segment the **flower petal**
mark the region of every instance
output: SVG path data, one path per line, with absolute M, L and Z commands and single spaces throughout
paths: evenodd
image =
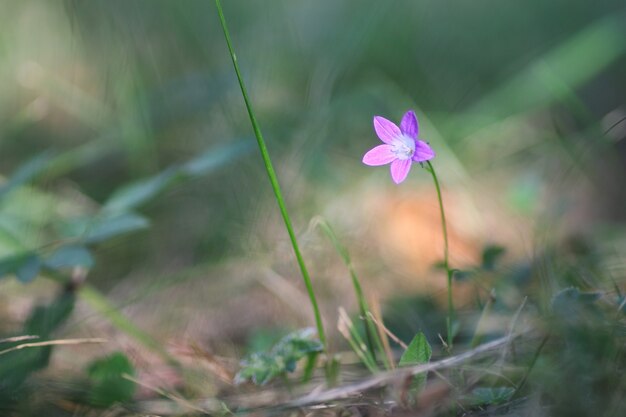
M 400 128 L 392 122 L 380 116 L 375 116 L 373 122 L 375 130 L 378 136 L 384 143 L 391 144 L 394 139 L 402 134 Z
M 405 113 L 401 121 L 400 128 L 402 133 L 414 139 L 417 139 L 419 131 L 418 121 L 414 111 L 410 110 Z
M 430 146 L 425 142 L 420 140 L 416 140 L 416 146 L 414 154 L 412 158 L 413 162 L 421 162 L 429 160 L 434 158 L 436 154 Z
M 375 147 L 366 153 L 363 158 L 362 162 L 367 165 L 372 166 L 378 166 L 387 164 L 391 162 L 396 159 L 396 155 L 392 151 L 392 146 L 386 144 L 384 145 L 380 145 Z
M 410 159 L 403 160 L 395 159 L 391 164 L 391 175 L 394 182 L 398 184 L 405 180 L 410 170 L 412 162 Z

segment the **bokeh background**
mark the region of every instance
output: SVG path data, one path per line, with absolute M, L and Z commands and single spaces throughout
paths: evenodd
M 626 207 L 626 8 L 621 0 L 405 1 L 225 1 L 224 6 L 242 72 L 281 183 L 335 347 L 346 348 L 335 328 L 339 305 L 354 313 L 355 302 L 346 268 L 327 240 L 310 222 L 321 214 L 348 249 L 368 295 L 379 302 L 392 328 L 405 339 L 418 329 L 426 330 L 432 343 L 443 330 L 444 273 L 432 266 L 443 257 L 438 208 L 429 173 L 416 165 L 404 184 L 393 185 L 386 167 L 370 168 L 360 163 L 363 154 L 379 142 L 371 128 L 374 114 L 398 121 L 408 108 L 417 111 L 421 136 L 438 152 L 434 162 L 443 186 L 450 226 L 452 265 L 464 269 L 480 263 L 487 244 L 506 248 L 507 274 L 497 279 L 522 282 L 505 300 L 514 311 L 523 296 L 533 292 L 548 299 L 560 285 L 535 279 L 531 270 L 555 248 L 566 250 L 571 259 L 592 248 L 618 285 L 623 285 Z M 94 261 L 85 280 L 137 326 L 171 350 L 191 342 L 236 360 L 282 331 L 312 325 L 312 318 L 295 261 L 256 145 L 212 1 L 19 1 L 0 3 L 0 171 L 4 184 L 0 196 L 0 256 L 9 257 L 27 250 L 44 250 L 76 235 L 75 228 L 117 204 L 133 212 L 113 232 L 89 246 Z M 87 349 L 71 348 L 52 357 L 56 368 L 71 371 L 81 358 L 119 348 L 132 353 L 141 348 L 88 304 L 80 301 L 60 336 L 104 336 L 115 342 Z M 26 286 L 9 275 L 0 281 L 0 328 L 5 332 L 17 329 L 36 303 L 54 296 L 58 284 L 39 276 Z M 482 287 L 460 281 L 455 291 L 456 303 L 468 318 L 479 313 L 474 304 L 499 282 L 493 276 Z M 121 197 L 120 190 L 139 181 L 141 185 Z M 149 355 L 135 354 L 150 363 Z

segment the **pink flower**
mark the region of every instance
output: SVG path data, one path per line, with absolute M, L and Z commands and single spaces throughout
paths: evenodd
M 391 176 L 394 182 L 398 184 L 405 180 L 409 172 L 413 162 L 422 162 L 427 161 L 435 157 L 435 153 L 427 143 L 418 139 L 419 128 L 417 118 L 414 112 L 410 110 L 405 113 L 402 119 L 399 127 L 392 122 L 380 116 L 375 116 L 373 120 L 374 128 L 378 136 L 384 144 L 375 147 L 366 153 L 363 158 L 363 163 L 370 166 L 378 166 L 390 163 Z

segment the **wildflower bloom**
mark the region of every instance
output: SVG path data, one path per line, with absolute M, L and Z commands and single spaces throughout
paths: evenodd
M 427 161 L 435 157 L 435 153 L 427 143 L 418 139 L 419 129 L 417 118 L 414 112 L 410 110 L 405 113 L 402 119 L 399 127 L 392 122 L 380 116 L 375 116 L 373 120 L 374 128 L 379 138 L 384 144 L 376 146 L 365 154 L 363 158 L 363 163 L 370 166 L 376 166 L 385 165 L 390 163 L 391 176 L 394 182 L 398 184 L 405 180 L 409 172 L 413 162 L 422 162 Z

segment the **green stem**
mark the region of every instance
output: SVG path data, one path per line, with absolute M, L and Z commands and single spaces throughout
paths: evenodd
M 307 268 L 306 267 L 297 242 L 279 185 L 278 180 L 259 126 L 253 111 L 251 103 L 239 69 L 238 62 L 232 44 L 220 0 L 215 0 L 217 9 L 227 45 L 233 64 L 234 68 L 248 113 L 264 164 L 287 230 L 289 235 L 294 252 L 301 271 L 302 275 L 314 312 L 318 335 L 327 353 L 328 353 L 327 341 L 318 305 Z
M 437 175 L 431 162 L 427 161 L 428 170 L 431 174 L 433 179 L 437 194 L 440 211 L 444 244 L 444 266 L 447 276 L 447 287 L 448 309 L 448 316 L 446 320 L 448 350 L 451 351 L 452 347 L 452 341 L 453 337 L 452 332 L 452 324 L 454 313 L 454 309 L 452 293 L 452 282 L 453 272 L 449 265 L 449 251 L 447 227 L 444 208 L 441 191 Z
M 358 303 L 360 314 L 364 325 L 367 343 L 368 348 L 374 362 L 376 362 L 376 350 L 374 344 L 374 339 L 380 353 L 384 352 L 381 339 L 377 335 L 376 329 L 372 320 L 368 315 L 369 309 L 361 286 L 352 263 L 351 258 L 348 251 L 341 243 L 329 223 L 323 218 L 319 216 L 312 221 L 312 225 L 317 225 L 329 239 L 333 245 L 336 251 L 342 259 L 350 274 Z M 389 369 L 390 365 L 383 354 L 386 369 Z

